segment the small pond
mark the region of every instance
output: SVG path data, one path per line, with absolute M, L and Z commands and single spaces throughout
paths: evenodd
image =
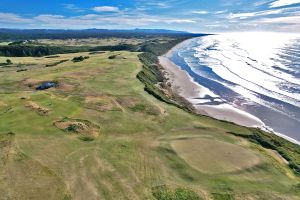
M 45 82 L 36 87 L 36 90 L 44 90 L 54 87 L 58 86 L 58 83 L 56 82 Z

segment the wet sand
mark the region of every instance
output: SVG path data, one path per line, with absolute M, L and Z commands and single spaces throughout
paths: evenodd
M 202 86 L 196 82 L 189 76 L 187 72 L 183 70 L 178 66 L 173 63 L 170 59 L 173 52 L 183 44 L 179 44 L 172 49 L 166 54 L 159 57 L 160 64 L 164 69 L 166 73 L 166 77 L 171 85 L 172 89 L 178 94 L 186 99 L 193 104 L 199 114 L 203 114 L 220 120 L 230 121 L 243 126 L 254 127 L 259 127 L 264 128 L 265 126 L 261 120 L 256 117 L 233 106 L 219 100 L 220 102 L 215 105 L 211 105 L 213 104 L 210 99 L 214 98 L 218 98 L 218 96 L 214 94 L 208 89 Z

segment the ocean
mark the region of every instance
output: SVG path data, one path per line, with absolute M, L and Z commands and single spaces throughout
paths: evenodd
M 195 98 L 198 105 L 209 105 L 218 106 L 224 104 L 229 104 L 235 108 L 248 113 L 258 118 L 265 124 L 263 127 L 289 137 L 300 142 L 300 35 L 279 33 L 227 33 L 229 34 L 210 35 L 192 39 L 185 42 L 173 52 L 170 58 L 172 62 L 188 72 L 195 82 L 208 89 L 214 95 L 206 95 L 205 98 Z

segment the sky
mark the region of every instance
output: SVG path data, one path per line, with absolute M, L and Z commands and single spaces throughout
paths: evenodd
M 119 29 L 145 28 L 150 29 L 168 29 L 202 33 L 236 32 L 243 31 L 264 31 L 295 32 L 300 33 L 300 0 L 71 0 L 1 0 L 0 7 L 0 28 L 43 29 L 79 29 L 96 28 Z

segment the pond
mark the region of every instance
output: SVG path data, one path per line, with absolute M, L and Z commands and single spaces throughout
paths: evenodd
M 54 87 L 58 86 L 58 83 L 56 82 L 45 82 L 41 84 L 37 87 L 36 86 L 36 90 L 44 90 Z

